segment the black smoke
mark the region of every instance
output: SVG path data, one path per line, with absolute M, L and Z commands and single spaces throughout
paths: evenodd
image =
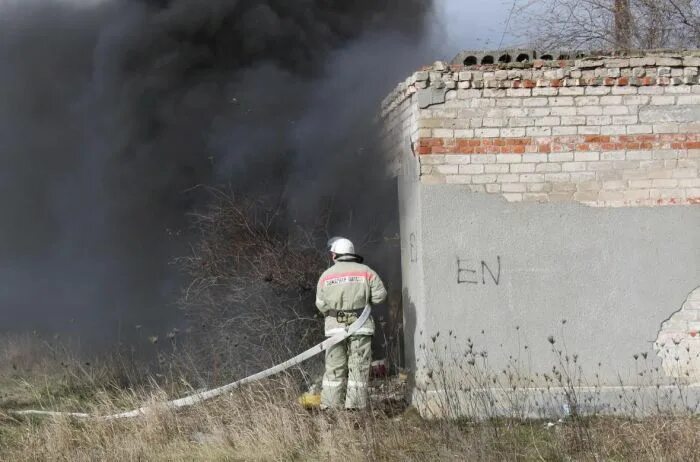
M 310 220 L 322 204 L 332 201 L 342 217 L 334 231 L 358 237 L 370 224 L 386 233 L 397 232 L 394 183 L 383 176 L 373 120 L 380 99 L 398 79 L 428 58 L 423 40 L 432 2 L 417 0 L 131 0 L 92 1 L 24 0 L 20 2 L 0 2 L 0 320 L 0 330 L 65 330 L 70 326 L 89 339 L 109 338 L 135 324 L 165 329 L 177 317 L 173 301 L 181 288 L 170 259 L 187 248 L 187 214 L 206 200 L 195 186 L 225 183 L 246 194 L 278 195 L 288 215 L 300 221 Z

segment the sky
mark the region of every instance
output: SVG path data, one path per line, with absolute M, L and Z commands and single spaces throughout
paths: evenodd
M 443 59 L 449 60 L 460 51 L 468 49 L 498 49 L 503 36 L 502 48 L 513 43 L 513 37 L 507 34 L 503 35 L 510 11 L 513 6 L 513 0 L 440 0 L 438 4 L 438 20 L 440 24 L 437 29 L 437 34 L 434 41 L 439 52 L 444 54 Z

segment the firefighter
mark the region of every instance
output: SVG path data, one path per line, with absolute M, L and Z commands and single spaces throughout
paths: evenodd
M 324 272 L 318 281 L 316 304 L 325 317 L 325 335 L 329 337 L 341 332 L 356 320 L 368 304 L 378 304 L 383 302 L 387 295 L 383 282 L 374 270 L 363 264 L 363 258 L 356 254 L 353 243 L 346 238 L 335 238 L 328 242 L 334 265 Z M 358 409 L 366 408 L 368 401 L 368 385 L 371 357 L 371 343 L 374 332 L 374 322 L 371 316 L 357 332 L 342 342 L 328 349 L 326 353 L 324 378 L 322 382 L 321 409 L 335 408 Z

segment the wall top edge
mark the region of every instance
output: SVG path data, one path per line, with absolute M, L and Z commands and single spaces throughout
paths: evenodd
M 522 48 L 509 48 L 496 50 L 464 50 L 457 54 L 449 64 L 474 68 L 485 66 L 509 69 L 528 68 L 541 61 L 545 65 L 551 67 L 559 67 L 561 61 L 593 61 L 608 58 L 635 58 L 652 57 L 671 58 L 700 57 L 700 49 L 668 49 L 628 50 L 601 50 L 589 51 L 565 49 L 558 49 L 538 50 Z
M 635 54 L 628 52 L 624 55 L 613 53 L 590 55 L 573 59 L 544 60 L 540 59 L 524 62 L 467 65 L 457 62 L 449 63 L 438 61 L 415 72 L 397 86 L 382 102 L 381 113 L 386 115 L 412 95 L 423 89 L 446 91 L 458 89 L 510 89 L 544 87 L 609 86 L 692 85 L 700 84 L 700 50 L 671 51 L 667 50 L 649 50 Z M 463 52 L 457 56 L 487 56 Z M 510 50 L 514 53 L 521 50 Z

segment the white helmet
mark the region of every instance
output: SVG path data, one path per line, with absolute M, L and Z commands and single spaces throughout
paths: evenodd
M 353 243 L 349 240 L 345 238 L 340 237 L 336 237 L 329 240 L 328 244 L 330 248 L 330 252 L 332 252 L 338 255 L 355 254 L 355 249 Z

